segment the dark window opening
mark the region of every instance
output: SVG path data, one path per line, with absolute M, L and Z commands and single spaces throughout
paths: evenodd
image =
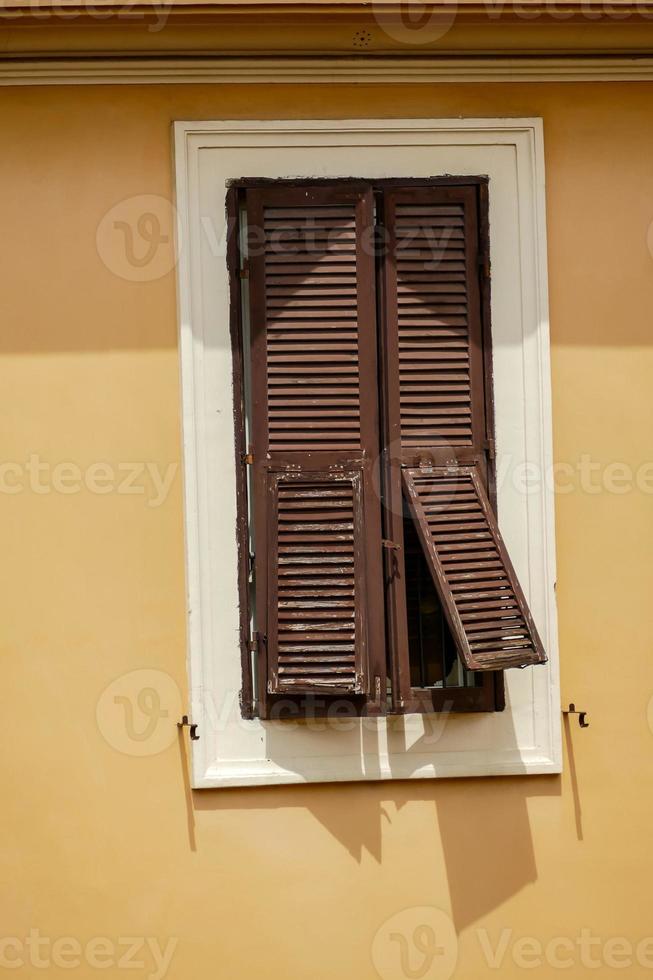
M 477 682 L 473 674 L 465 670 L 458 655 L 455 643 L 450 631 L 411 516 L 404 512 L 403 525 L 404 535 L 405 584 L 411 687 L 416 688 L 446 688 L 475 687 Z

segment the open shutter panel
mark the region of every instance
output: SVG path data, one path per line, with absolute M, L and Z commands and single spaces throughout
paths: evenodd
M 403 478 L 423 548 L 451 630 L 466 667 L 471 670 L 496 670 L 508 667 L 519 667 L 546 662 L 546 656 L 496 523 L 496 519 L 475 467 L 448 467 L 427 472 L 421 469 L 405 469 Z
M 383 201 L 389 246 L 385 278 L 386 309 L 385 330 L 387 405 L 390 444 L 396 446 L 401 479 L 394 464 L 394 500 L 403 496 L 409 503 L 426 559 L 461 658 L 469 670 L 496 670 L 545 662 L 546 658 L 502 539 L 486 491 L 488 472 L 487 453 L 486 384 L 481 313 L 477 190 L 472 185 L 388 190 Z M 397 517 L 392 536 L 402 534 Z
M 254 463 L 257 486 L 256 539 L 257 617 L 266 639 L 266 691 L 270 694 L 294 693 L 369 694 L 371 688 L 369 651 L 373 640 L 382 651 L 380 528 L 379 505 L 372 492 L 371 469 L 378 455 L 373 258 L 361 248 L 372 223 L 372 193 L 349 187 L 315 187 L 271 187 L 247 192 L 251 285 Z M 374 587 L 379 593 L 371 604 Z

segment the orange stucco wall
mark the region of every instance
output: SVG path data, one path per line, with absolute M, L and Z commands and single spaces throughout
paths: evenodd
M 641 467 L 653 458 L 653 257 L 646 240 L 653 217 L 653 83 L 541 84 L 462 86 L 190 86 L 7 88 L 0 90 L 1 453 L 5 483 L 0 495 L 2 628 L 2 877 L 0 952 L 17 977 L 43 975 L 25 941 L 31 928 L 50 941 L 69 937 L 73 944 L 39 948 L 52 976 L 157 976 L 150 946 L 133 953 L 142 966 L 127 973 L 124 938 L 137 936 L 173 950 L 166 976 L 174 980 L 261 977 L 369 980 L 412 976 L 449 977 L 450 959 L 429 956 L 412 947 L 425 905 L 450 916 L 458 933 L 456 978 L 521 977 L 538 956 L 522 937 L 546 946 L 533 976 L 557 975 L 562 959 L 568 976 L 611 976 L 633 946 L 628 977 L 651 976 L 653 945 L 634 947 L 653 932 L 651 917 L 653 738 L 646 711 L 653 692 L 653 481 Z M 575 467 L 584 454 L 595 468 L 565 476 L 556 503 L 559 614 L 563 701 L 574 700 L 592 714 L 589 730 L 567 729 L 564 776 L 189 792 L 185 756 L 177 741 L 159 754 L 131 757 L 106 740 L 96 722 L 97 701 L 113 678 L 141 667 L 168 672 L 186 697 L 183 525 L 180 469 L 162 506 L 149 506 L 147 493 L 63 491 L 25 477 L 27 461 L 78 466 L 151 462 L 163 470 L 181 460 L 175 274 L 133 283 L 109 270 L 96 250 L 96 230 L 110 207 L 137 194 L 172 196 L 171 120 L 192 117 L 543 116 L 546 148 L 555 458 Z M 636 474 L 625 493 L 616 489 L 614 462 Z M 500 969 L 492 968 L 486 948 L 504 950 Z M 412 960 L 396 960 L 402 930 Z M 75 941 L 83 948 L 82 964 L 73 968 Z

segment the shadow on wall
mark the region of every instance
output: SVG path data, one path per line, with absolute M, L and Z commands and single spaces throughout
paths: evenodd
M 439 763 L 433 742 L 462 720 L 461 714 L 425 716 L 423 734 L 414 739 L 407 718 L 395 717 L 389 737 L 391 766 L 401 759 L 400 779 L 370 782 L 369 777 L 380 763 L 380 747 L 372 731 L 355 730 L 351 735 L 358 738 L 361 782 L 190 791 L 187 781 L 187 771 L 183 771 L 189 816 L 202 811 L 243 811 L 257 831 L 259 818 L 272 838 L 275 810 L 306 810 L 360 863 L 366 854 L 391 869 L 395 861 L 401 862 L 402 871 L 415 882 L 414 892 L 427 904 L 442 906 L 444 889 L 448 888 L 452 917 L 457 933 L 484 917 L 538 878 L 528 807 L 528 797 L 561 796 L 561 779 L 559 775 L 417 779 L 405 779 L 406 773 L 423 771 L 424 765 Z M 276 721 L 265 723 L 265 754 L 282 768 L 310 779 L 314 760 L 295 753 L 293 759 Z M 518 741 L 511 710 L 494 715 L 505 757 L 519 757 Z M 484 726 L 488 718 L 465 716 L 466 725 Z M 336 731 L 315 733 L 317 739 L 338 735 Z M 344 755 L 349 773 L 353 756 L 351 752 Z M 475 744 L 482 744 L 482 727 L 477 734 Z M 577 806 L 576 827 L 579 838 L 579 811 Z M 510 687 L 506 697 L 511 704 Z
M 524 779 L 502 778 L 465 779 L 428 785 L 435 805 L 446 866 L 453 920 L 458 932 L 498 907 L 524 887 L 538 879 L 527 805 L 529 796 L 558 796 L 561 792 L 560 776 L 530 776 Z
M 436 906 L 442 903 L 441 882 L 446 871 L 453 920 L 457 933 L 474 923 L 538 878 L 527 806 L 529 796 L 558 796 L 561 792 L 560 776 L 530 776 L 526 779 L 500 777 L 337 784 L 192 791 L 193 811 L 261 811 L 261 816 L 282 808 L 307 810 L 359 863 L 366 852 L 381 863 L 384 831 L 397 819 L 401 811 L 415 803 L 432 805 L 421 810 L 419 818 L 419 838 L 405 860 L 418 868 L 421 894 L 429 894 L 429 875 L 432 880 L 432 900 Z M 194 850 L 194 827 L 188 837 Z M 441 852 L 444 856 L 445 870 L 439 864 Z

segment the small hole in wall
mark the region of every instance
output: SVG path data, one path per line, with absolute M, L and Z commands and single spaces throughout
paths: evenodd
M 372 40 L 372 34 L 366 30 L 359 30 L 353 35 L 352 42 L 353 46 L 359 48 L 368 48 Z

